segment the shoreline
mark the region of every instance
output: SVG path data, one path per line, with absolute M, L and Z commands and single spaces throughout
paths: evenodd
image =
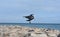
M 13 27 L 16 26 L 26 27 L 31 28 L 42 28 L 47 29 L 58 30 L 60 31 L 60 29 L 48 28 L 43 27 L 31 26 L 27 26 L 23 25 L 25 26 L 21 25 L 11 25 L 13 24 L 9 25 L 0 25 L 0 27 L 3 26 L 2 27 L 6 26 L 10 27 L 9 26 Z
M 36 27 L 32 27 L 32 28 L 31 27 L 26 27 L 26 26 L 18 26 L 18 25 L 12 26 L 12 25 L 11 26 L 6 26 L 5 24 L 4 26 L 0 26 L 0 32 L 2 35 L 0 35 L 1 36 L 3 35 L 3 36 L 6 36 L 7 37 L 9 33 L 9 37 L 17 37 L 18 36 L 18 37 L 24 37 L 25 36 L 25 37 L 32 37 L 33 36 L 33 37 L 57 37 L 60 34 L 60 31 L 59 30 L 53 30 L 54 29 L 36 28 Z M 4 33 L 2 34 L 2 33 Z M 4 34 L 4 35 L 3 34 Z
M 26 23 L 0 23 L 0 25 L 5 26 L 3 25 L 12 26 L 10 25 L 15 26 L 16 25 L 21 26 L 32 27 L 41 28 L 43 28 L 50 29 L 48 28 L 53 29 L 60 30 L 60 25 L 58 24 L 52 24 L 46 23 L 48 24 L 44 23 L 30 23 L 32 24 Z

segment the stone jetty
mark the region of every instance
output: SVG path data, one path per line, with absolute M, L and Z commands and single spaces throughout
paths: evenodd
M 51 29 L 39 28 L 34 27 L 30 28 L 32 27 L 21 26 L 15 25 L 17 26 L 0 26 L 0 37 L 60 37 L 60 30 Z

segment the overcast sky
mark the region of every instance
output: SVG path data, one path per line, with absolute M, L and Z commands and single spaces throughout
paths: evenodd
M 35 23 L 60 23 L 60 0 L 0 0 L 0 23 L 28 23 L 24 20 L 27 20 L 22 16 L 31 15 L 29 14 L 34 14 L 35 18 L 32 22 Z

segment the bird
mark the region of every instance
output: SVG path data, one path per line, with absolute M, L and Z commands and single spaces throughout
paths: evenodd
M 31 23 L 31 19 L 32 21 L 34 18 L 33 14 L 28 15 L 30 16 L 23 16 L 29 20 L 25 20 L 30 22 L 28 23 Z

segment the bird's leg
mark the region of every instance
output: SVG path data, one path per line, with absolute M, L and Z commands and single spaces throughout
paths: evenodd
M 31 21 L 28 22 L 31 23 Z

